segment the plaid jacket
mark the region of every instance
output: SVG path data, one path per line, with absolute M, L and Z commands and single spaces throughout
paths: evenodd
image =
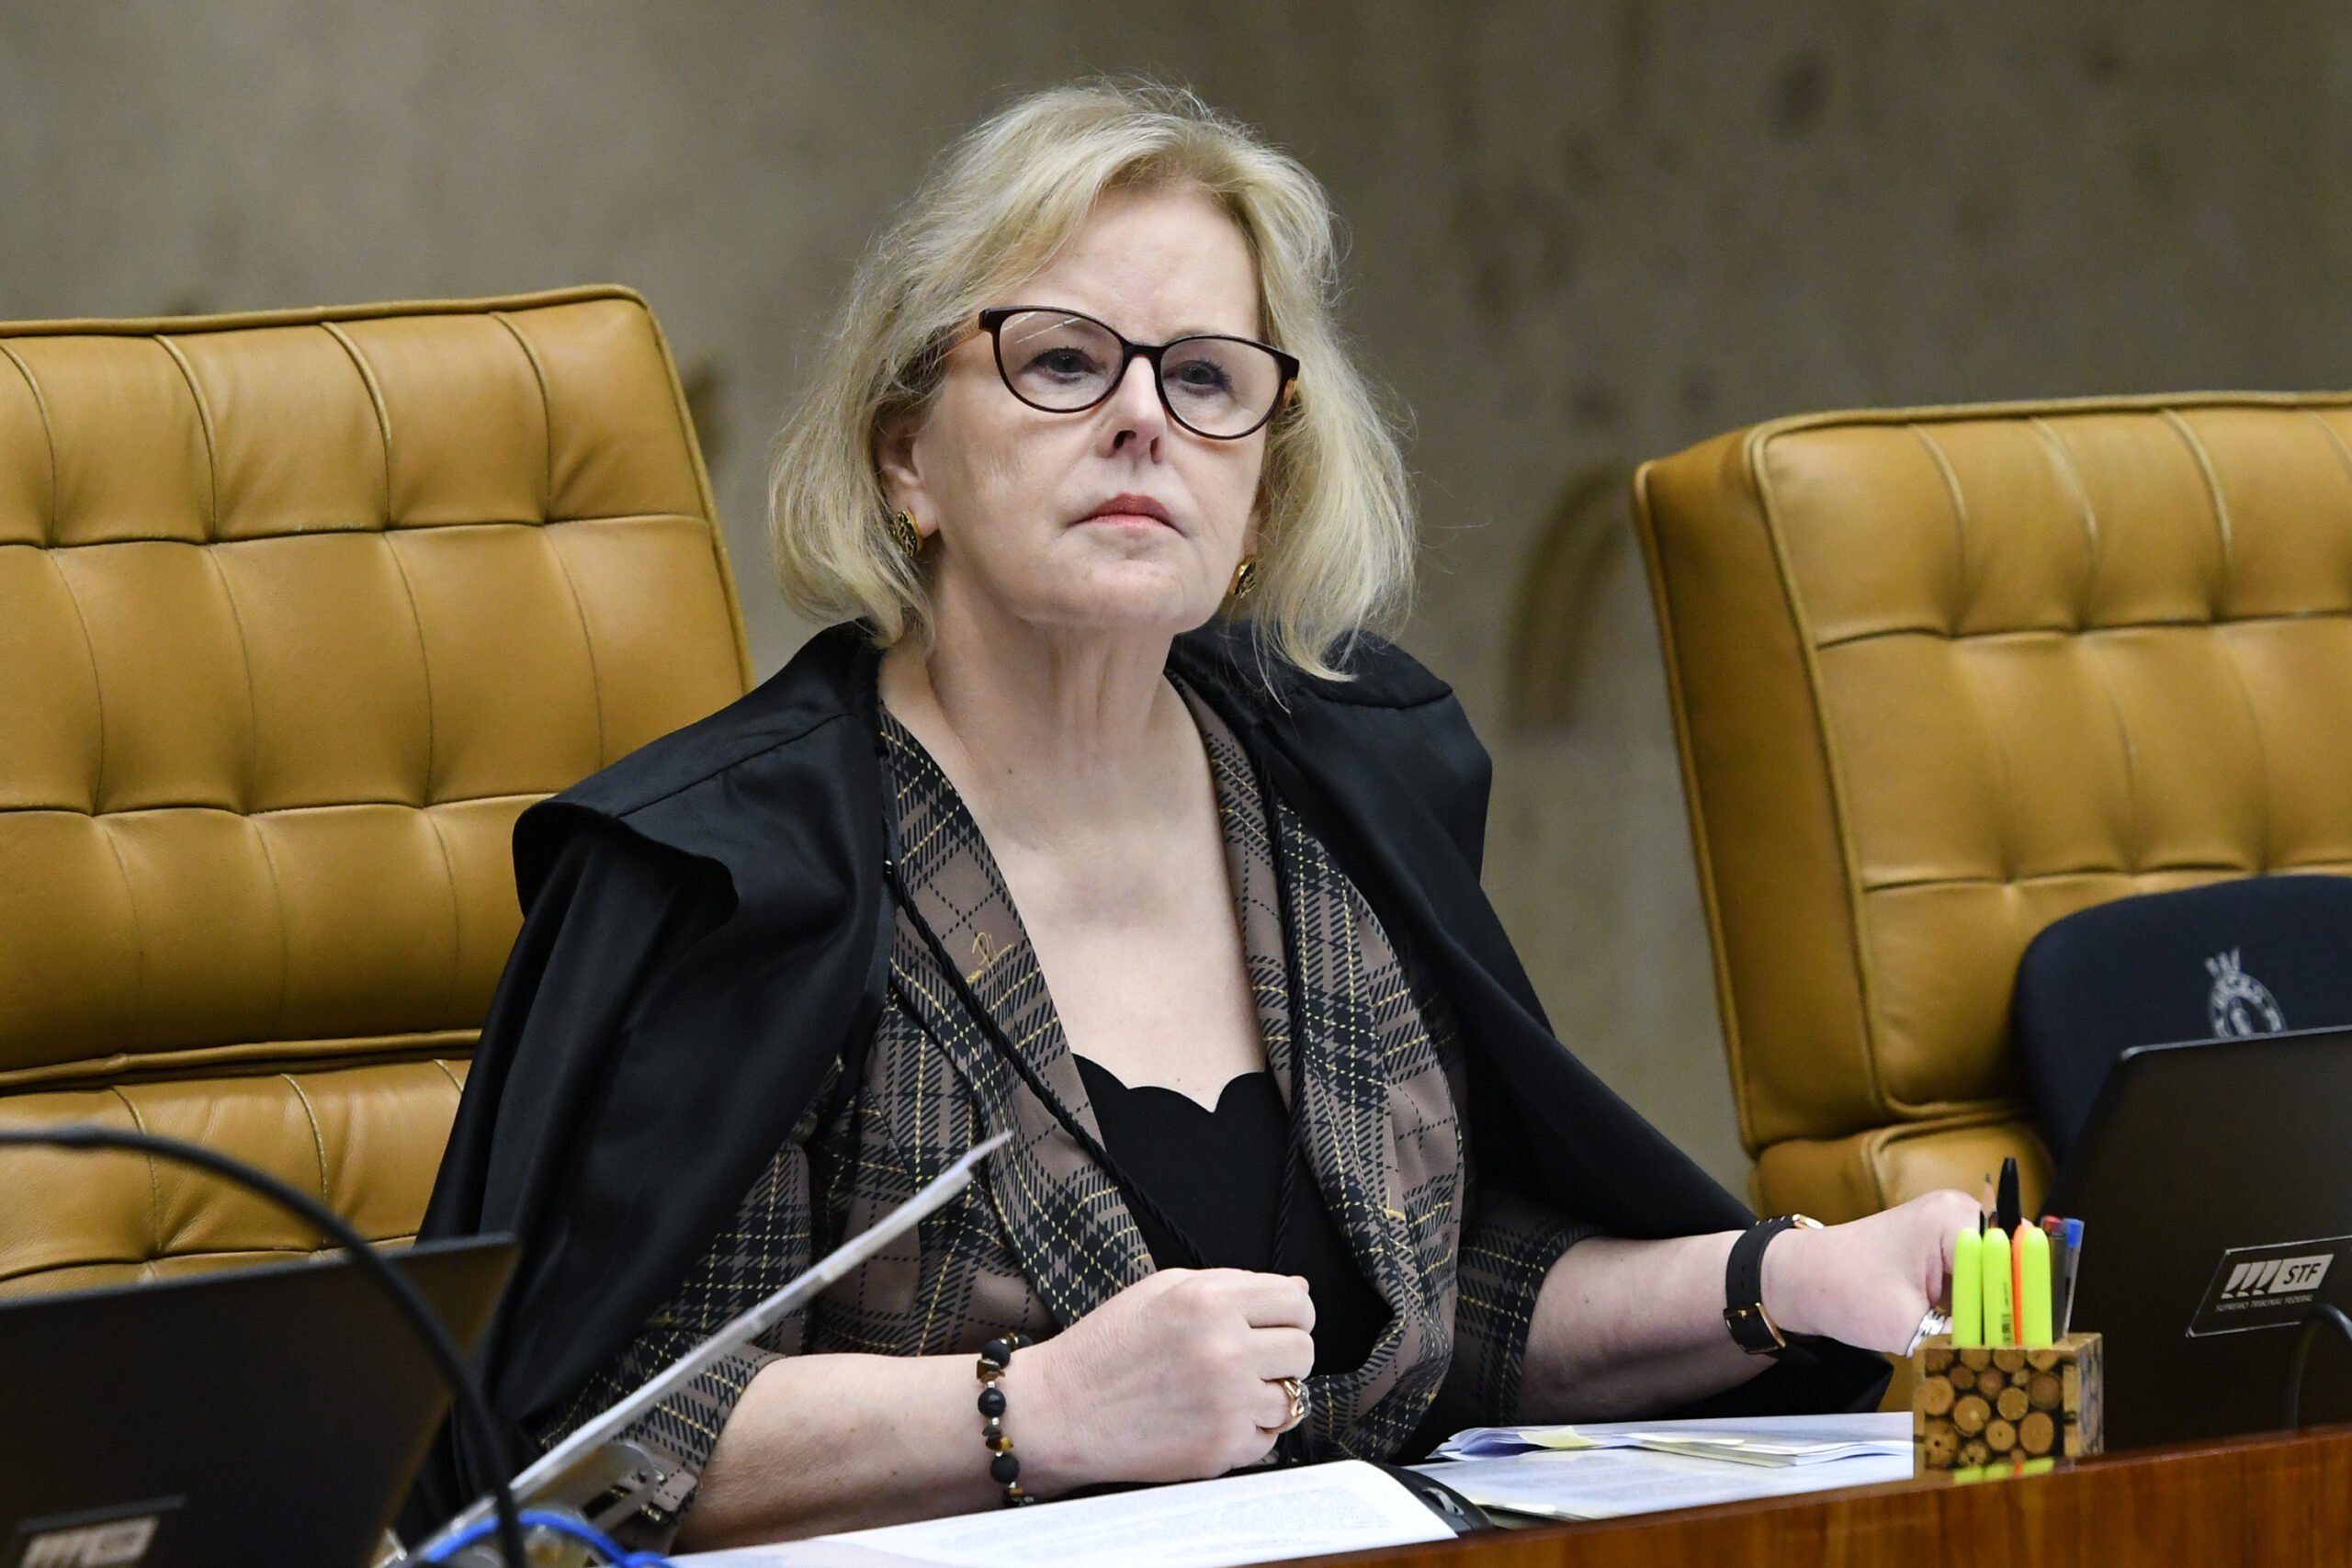
M 1010 897 L 975 822 L 945 777 L 909 733 L 886 713 L 881 723 L 899 873 L 917 910 L 899 910 L 887 1006 L 851 1086 L 841 1063 L 722 1232 L 640 1333 L 537 1437 L 548 1445 L 912 1193 L 976 1141 L 1004 1129 L 1017 1136 L 960 1198 L 749 1348 L 721 1362 L 630 1432 L 669 1473 L 638 1536 L 660 1541 L 686 1507 L 718 1431 L 753 1374 L 776 1357 L 802 1353 L 967 1354 L 1008 1328 L 1047 1337 L 1152 1271 L 1148 1249 L 1112 1179 L 1084 1154 L 965 1014 L 913 921 L 917 912 L 962 962 L 971 988 L 1039 1076 L 1099 1138 L 1080 1078 Z M 1476 1183 L 1464 1135 L 1465 1066 L 1442 998 L 1418 986 L 1362 896 L 1283 803 L 1268 807 L 1241 747 L 1211 707 L 1185 692 L 1211 761 L 1235 898 L 1268 1062 L 1286 1099 L 1302 1075 L 1307 1168 L 1363 1271 L 1394 1314 L 1363 1367 L 1313 1379 L 1307 1444 L 1315 1457 L 1395 1458 L 1424 1423 L 1455 1427 L 1507 1418 L 1514 1408 L 1534 1299 L 1549 1266 L 1589 1229 L 1502 1188 Z M 1268 834 L 1278 831 L 1294 880 L 1293 929 L 1284 931 Z M 1296 947 L 1303 998 L 1289 995 L 1284 943 Z

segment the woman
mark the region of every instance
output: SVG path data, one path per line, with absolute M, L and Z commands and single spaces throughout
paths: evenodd
M 1975 1204 L 1949 1193 L 1826 1231 L 1763 1227 L 1582 1069 L 1555 1040 L 1477 884 L 1487 764 L 1446 687 L 1362 628 L 1407 592 L 1412 529 L 1398 450 L 1334 331 L 1331 215 L 1306 172 L 1182 93 L 1089 85 L 1025 99 L 971 132 L 863 265 L 840 333 L 780 450 L 773 524 L 786 594 L 837 626 L 752 695 L 527 813 L 516 833 L 526 920 L 488 1024 L 425 1231 L 514 1230 L 526 1256 L 485 1359 L 495 1402 L 530 1440 L 549 1443 L 996 1130 L 1017 1134 L 961 1201 L 672 1404 L 636 1435 L 669 1472 L 639 1534 L 701 1545 L 836 1529 L 1114 1483 L 1192 1479 L 1285 1456 L 1405 1458 L 1462 1424 L 1668 1411 L 1714 1396 L 1755 1407 L 1838 1408 L 1874 1397 L 1883 1363 L 1845 1347 L 1903 1349 L 1943 1286 L 1948 1238 Z

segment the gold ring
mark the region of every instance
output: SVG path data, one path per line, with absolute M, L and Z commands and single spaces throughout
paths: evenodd
M 1283 1377 L 1272 1381 L 1284 1392 L 1288 1401 L 1287 1417 L 1281 1426 L 1269 1429 L 1275 1436 L 1298 1427 L 1306 1418 L 1308 1407 L 1307 1394 L 1302 1381 L 1295 1377 Z

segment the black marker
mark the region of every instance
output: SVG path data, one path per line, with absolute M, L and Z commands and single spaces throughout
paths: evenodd
M 2013 1235 L 2021 1222 L 2022 1209 L 2018 1165 L 2015 1156 L 2004 1157 L 2000 1174 L 1996 1211 L 1996 1224 L 2005 1234 Z

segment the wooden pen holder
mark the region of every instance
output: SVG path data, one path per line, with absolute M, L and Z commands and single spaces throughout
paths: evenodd
M 1947 1335 L 1930 1338 L 1912 1356 L 1915 1468 L 1922 1472 L 1952 1471 L 2018 1460 L 2092 1455 L 2103 1450 L 2103 1360 L 2100 1335 L 2071 1334 L 2042 1348 L 2010 1347 L 1955 1348 Z

